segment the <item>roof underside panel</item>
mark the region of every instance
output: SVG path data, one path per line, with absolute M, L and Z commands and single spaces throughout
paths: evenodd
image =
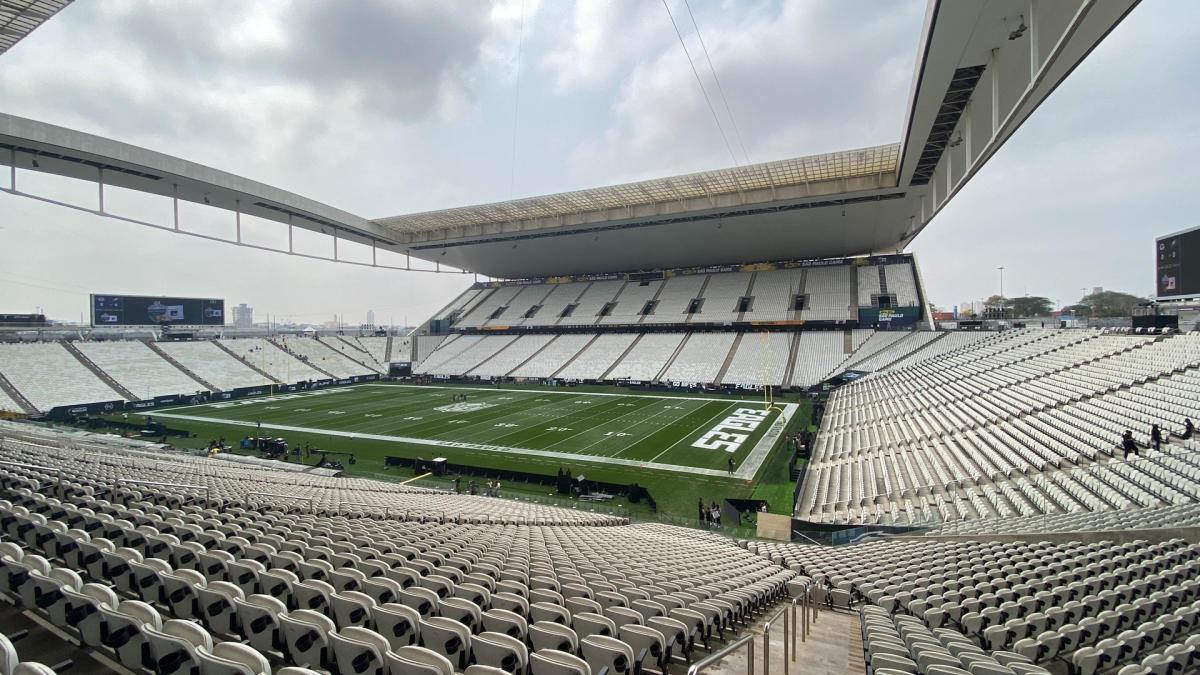
M 0 4 L 0 54 L 4 53 L 38 27 L 72 2 L 72 0 L 3 0 Z
M 463 228 L 518 223 L 532 224 L 536 227 L 553 227 L 590 220 L 585 214 L 627 211 L 634 208 L 657 207 L 654 212 L 659 215 L 688 211 L 687 202 L 706 199 L 710 206 L 733 199 L 737 203 L 743 204 L 776 199 L 782 189 L 875 176 L 888 176 L 895 173 L 899 159 L 899 143 L 841 152 L 817 155 L 544 196 L 384 218 L 373 222 L 398 235 L 421 235 L 420 240 L 451 238 L 464 235 Z

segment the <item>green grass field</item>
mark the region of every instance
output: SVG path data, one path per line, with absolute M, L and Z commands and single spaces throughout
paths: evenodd
M 791 491 L 773 475 L 764 482 L 764 467 L 778 474 L 778 446 L 786 426 L 808 425 L 808 403 L 782 403 L 767 411 L 762 401 L 719 397 L 638 394 L 611 387 L 584 390 L 514 387 L 368 384 L 159 410 L 150 414 L 171 427 L 191 430 L 200 442 L 223 435 L 231 445 L 262 426 L 262 434 L 283 437 L 292 445 L 308 443 L 321 449 L 354 452 L 358 462 L 346 467 L 350 474 L 397 478 L 396 472 L 382 469 L 384 456 L 447 457 L 451 462 L 485 468 L 517 470 L 553 476 L 560 466 L 596 480 L 625 484 L 637 482 L 647 487 L 666 511 L 685 515 L 693 511 L 696 498 L 772 496 L 772 511 L 790 513 L 790 503 L 774 503 Z M 454 402 L 455 394 L 467 394 L 467 402 Z M 734 459 L 734 475 L 729 475 L 729 457 Z

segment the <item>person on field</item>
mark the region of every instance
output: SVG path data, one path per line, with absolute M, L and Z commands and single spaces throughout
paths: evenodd
M 706 522 L 707 511 L 703 502 L 702 497 L 698 501 L 698 518 L 700 523 L 703 524 Z

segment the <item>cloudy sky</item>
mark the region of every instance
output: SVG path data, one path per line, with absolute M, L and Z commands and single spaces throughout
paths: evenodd
M 0 58 L 0 110 L 125 141 L 268 183 L 369 218 L 555 192 L 728 166 L 732 163 L 661 1 L 645 0 L 362 1 L 308 0 L 172 2 L 108 0 L 75 3 Z M 1094 285 L 1146 295 L 1153 291 L 1152 238 L 1200 223 L 1198 98 L 1200 3 L 1184 0 L 1145 0 L 1051 97 L 913 245 L 932 301 L 946 307 L 996 293 L 1003 264 L 1008 295 L 1044 295 L 1068 304 Z M 427 317 L 470 283 L 471 276 L 397 272 L 299 259 L 179 236 L 9 195 L 0 195 L 0 312 L 45 311 L 54 318 L 78 319 L 91 292 L 218 296 L 288 320 L 319 323 L 339 314 L 354 325 L 373 309 L 379 322 L 414 323 Z M 755 162 L 899 141 L 925 6 L 923 0 L 827 1 L 691 0 L 691 7 L 739 132 L 716 101 L 738 160 Z M 94 199 L 94 188 L 22 173 L 19 186 L 82 204 Z M 692 20 L 682 0 L 668 2 L 709 91 L 715 91 Z M 109 206 L 146 219 L 167 219 L 169 202 L 115 193 Z M 232 215 L 189 206 L 185 225 L 206 234 L 232 235 Z M 278 228 L 250 226 L 248 238 L 278 245 Z M 320 242 L 305 242 L 306 251 L 323 252 Z

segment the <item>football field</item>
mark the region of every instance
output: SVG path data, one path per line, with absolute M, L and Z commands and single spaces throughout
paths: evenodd
M 734 459 L 734 477 L 752 479 L 798 406 L 790 402 L 768 410 L 762 402 L 691 396 L 667 396 L 468 386 L 362 384 L 354 386 L 219 402 L 155 411 L 154 417 L 246 427 L 245 435 L 253 435 L 260 422 L 264 435 L 283 436 L 293 445 L 306 442 L 306 435 L 368 440 L 429 448 L 428 456 L 436 456 L 439 448 L 522 455 L 562 461 L 576 461 L 715 476 L 728 476 L 730 458 Z

